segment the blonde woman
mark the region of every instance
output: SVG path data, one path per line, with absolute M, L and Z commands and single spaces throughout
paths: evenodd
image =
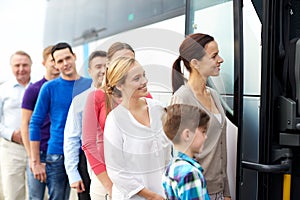
M 88 162 L 92 169 L 91 177 L 90 194 L 92 200 L 105 200 L 105 196 L 111 195 L 112 183 L 106 172 L 106 166 L 104 161 L 103 138 L 103 132 L 105 124 L 106 117 L 109 112 L 116 106 L 120 103 L 122 99 L 120 93 L 116 94 L 117 93 L 111 94 L 105 93 L 105 86 L 106 82 L 104 80 L 103 87 L 89 94 L 83 115 L 82 147 L 86 155 Z M 134 58 L 135 54 L 133 48 L 129 44 L 120 42 L 116 42 L 109 47 L 107 54 L 107 58 L 108 68 L 110 62 L 115 59 L 121 56 L 132 58 Z M 149 92 L 147 97 L 152 98 Z
M 147 80 L 144 69 L 135 59 L 131 58 L 120 57 L 111 62 L 107 72 L 106 93 L 111 94 L 122 94 L 122 102 L 108 114 L 104 131 L 104 147 L 105 161 L 108 174 L 113 183 L 112 196 L 112 200 L 139 199 L 148 199 L 159 200 L 166 199 L 161 182 L 163 172 L 171 157 L 171 143 L 165 135 L 162 129 L 161 116 L 163 112 L 163 106 L 157 101 L 146 97 L 148 93 L 147 88 Z

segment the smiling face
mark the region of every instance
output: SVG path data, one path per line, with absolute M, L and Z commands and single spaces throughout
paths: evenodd
M 220 72 L 220 67 L 222 62 L 223 64 L 224 60 L 223 59 L 219 54 L 218 44 L 214 41 L 210 41 L 205 47 L 206 53 L 207 53 L 205 57 L 206 58 L 205 60 L 208 62 L 213 63 L 210 67 L 210 75 L 213 76 L 218 76 Z M 207 61 L 206 59 L 208 59 Z
M 133 66 L 131 68 L 127 73 L 126 78 L 124 83 L 119 86 L 119 87 L 122 92 L 123 99 L 126 98 L 130 99 L 131 98 L 136 98 L 145 97 L 148 95 L 147 86 L 148 81 L 145 74 L 145 70 L 142 67 L 138 62 L 135 62 Z
M 93 58 L 90 62 L 89 66 L 88 71 L 93 81 L 96 88 L 100 87 L 103 81 L 104 76 L 106 71 L 106 61 L 107 61 L 106 57 L 96 56 L 98 57 Z
M 13 73 L 16 78 L 16 79 L 20 84 L 25 85 L 29 82 L 30 78 L 31 71 L 31 67 L 32 63 L 30 59 L 25 55 L 16 54 L 11 57 L 11 62 L 10 60 L 12 71 Z
M 221 63 L 225 62 L 224 61 L 222 57 L 219 54 L 218 44 L 214 41 L 212 41 L 205 45 L 205 49 L 206 53 L 200 60 L 193 59 L 193 60 L 195 63 L 195 67 L 199 72 L 201 74 L 205 77 L 212 76 L 218 76 L 220 73 L 220 69 Z
M 53 57 L 55 62 L 55 66 L 58 68 L 61 73 L 62 78 L 68 80 L 73 80 L 77 77 L 76 64 L 75 65 L 76 58 L 75 54 L 72 54 L 68 48 L 63 48 L 65 49 L 57 50 L 53 53 Z

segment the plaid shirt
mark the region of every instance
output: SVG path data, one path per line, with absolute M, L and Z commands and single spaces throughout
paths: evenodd
M 194 160 L 186 155 L 180 152 L 179 151 L 177 157 L 172 160 L 167 169 L 163 177 L 163 186 L 168 200 L 210 200 L 206 187 L 206 182 L 204 177 L 202 173 L 203 170 L 199 163 Z

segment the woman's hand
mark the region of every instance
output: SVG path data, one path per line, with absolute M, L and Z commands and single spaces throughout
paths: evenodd
M 137 193 L 139 195 L 143 197 L 148 200 L 165 200 L 165 197 L 162 196 L 156 193 L 155 193 L 148 189 L 144 188 L 142 190 Z

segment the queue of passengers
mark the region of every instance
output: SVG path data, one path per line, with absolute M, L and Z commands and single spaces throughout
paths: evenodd
M 61 42 L 43 49 L 43 62 L 46 72 L 42 79 L 33 83 L 30 76 L 32 62 L 30 56 L 25 51 L 17 51 L 9 59 L 15 79 L 6 82 L 0 86 L 0 170 L 3 196 L 4 200 L 24 200 L 28 188 L 28 199 L 43 200 L 47 189 L 46 199 L 57 200 L 68 200 L 70 196 L 70 188 L 76 190 L 79 200 L 100 200 L 111 199 L 115 200 L 136 199 L 158 200 L 169 199 L 204 199 L 231 200 L 227 175 L 226 116 L 216 91 L 206 85 L 209 76 L 219 76 L 220 66 L 223 60 L 219 55 L 218 45 L 214 38 L 206 34 L 196 33 L 187 36 L 179 47 L 179 56 L 174 62 L 172 72 L 172 82 L 173 94 L 167 107 L 153 97 L 147 89 L 148 80 L 143 67 L 135 58 L 135 52 L 129 44 L 118 42 L 111 45 L 107 52 L 98 50 L 91 53 L 88 62 L 88 73 L 92 79 L 81 76 L 76 69 L 76 56 L 69 44 Z M 182 62 L 189 73 L 187 80 L 182 73 Z

